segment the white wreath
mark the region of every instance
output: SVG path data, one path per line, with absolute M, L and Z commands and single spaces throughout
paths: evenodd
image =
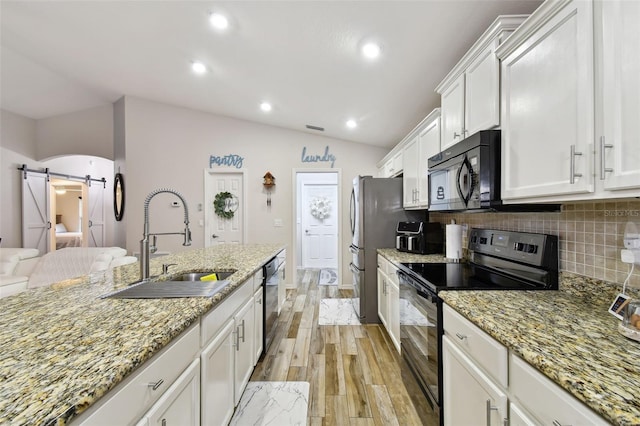
M 310 205 L 311 215 L 317 219 L 322 220 L 326 218 L 330 215 L 331 207 L 331 201 L 326 197 L 316 197 L 312 199 Z

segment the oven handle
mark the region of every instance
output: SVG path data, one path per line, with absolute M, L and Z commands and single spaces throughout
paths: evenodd
M 433 303 L 436 303 L 439 297 L 433 292 L 414 282 L 413 278 L 412 278 L 404 272 L 399 270 L 397 273 L 400 283 L 401 284 L 409 285 L 416 290 L 417 294 Z

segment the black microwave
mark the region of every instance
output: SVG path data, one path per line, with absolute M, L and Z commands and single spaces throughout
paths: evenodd
M 500 193 L 500 130 L 487 130 L 476 133 L 452 146 L 448 149 L 428 159 L 429 211 L 454 211 L 490 208 L 497 208 L 502 205 Z

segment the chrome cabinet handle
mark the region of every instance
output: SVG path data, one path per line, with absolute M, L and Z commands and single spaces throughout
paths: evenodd
M 242 341 L 244 344 L 245 340 L 245 320 L 243 319 L 241 324 L 242 332 Z
M 458 134 L 457 132 L 454 132 L 453 137 L 454 139 L 458 138 L 462 136 L 462 134 Z
M 463 340 L 467 339 L 467 336 L 460 333 L 456 332 L 456 336 L 461 340 Z
M 582 173 L 576 173 L 575 170 L 575 157 L 578 156 L 583 156 L 582 152 L 577 152 L 576 149 L 575 145 L 571 145 L 570 150 L 570 184 L 574 184 L 575 182 L 575 178 L 578 177 L 582 177 Z
M 563 426 L 559 421 L 554 419 L 552 423 L 553 426 Z
M 489 399 L 487 400 L 486 401 L 486 425 L 489 426 L 491 425 L 491 411 L 498 411 L 498 407 L 495 407 L 491 405 L 491 400 Z
M 239 332 L 237 327 L 235 332 L 234 330 L 232 333 L 232 334 L 234 337 L 235 343 L 232 344 L 232 347 L 235 347 L 236 351 L 239 351 Z
M 150 383 L 146 386 L 153 388 L 151 389 L 155 391 L 164 383 L 164 381 L 165 380 L 161 379 L 154 383 Z
M 509 418 L 503 418 L 503 426 L 509 426 Z
M 605 181 L 605 176 L 607 172 L 613 172 L 613 168 L 607 168 L 605 160 L 605 149 L 613 148 L 613 144 L 605 144 L 605 137 L 601 135 L 600 140 L 600 179 Z

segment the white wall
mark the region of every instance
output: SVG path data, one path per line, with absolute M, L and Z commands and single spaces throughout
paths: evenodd
M 1 205 L 0 212 L 0 235 L 2 247 L 22 247 L 21 230 L 22 226 L 21 201 L 21 175 L 17 168 L 26 162 L 30 167 L 39 165 L 34 161 L 36 150 L 36 121 L 4 110 L 0 110 L 0 200 Z
M 348 246 L 350 239 L 348 213 L 349 198 L 352 179 L 359 174 L 376 174 L 376 163 L 387 153 L 386 149 L 224 117 L 126 96 L 124 114 L 126 149 L 126 248 L 131 252 L 139 251 L 139 242 L 143 233 L 143 206 L 145 197 L 155 189 L 166 187 L 182 192 L 189 205 L 193 236 L 193 247 L 204 247 L 204 228 L 197 224 L 206 217 L 198 208 L 204 198 L 203 169 L 209 169 L 209 155 L 220 156 L 234 154 L 243 157 L 242 167 L 247 170 L 248 192 L 247 201 L 248 227 L 248 243 L 283 243 L 288 245 L 287 276 L 292 278 L 293 265 L 291 254 L 295 247 L 295 224 L 293 218 L 294 180 L 292 176 L 292 169 L 331 168 L 330 164 L 322 162 L 308 163 L 300 161 L 304 146 L 309 154 L 323 155 L 326 146 L 336 159 L 333 167 L 342 169 L 342 198 L 343 210 L 341 238 L 343 248 Z M 151 232 L 168 232 L 182 230 L 182 210 L 169 207 L 170 198 L 161 198 L 165 193 L 153 199 L 150 206 Z M 183 251 L 180 236 L 160 236 L 158 242 L 159 251 Z M 276 177 L 276 186 L 272 193 L 272 207 L 267 207 L 261 179 L 268 170 Z M 348 250 L 343 250 L 343 276 L 348 278 Z M 274 227 L 274 219 L 282 219 L 283 227 Z
M 113 105 L 108 105 L 44 119 L 37 120 L 37 159 L 43 159 L 63 155 L 86 155 L 100 157 L 113 160 L 114 156 L 113 133 Z

